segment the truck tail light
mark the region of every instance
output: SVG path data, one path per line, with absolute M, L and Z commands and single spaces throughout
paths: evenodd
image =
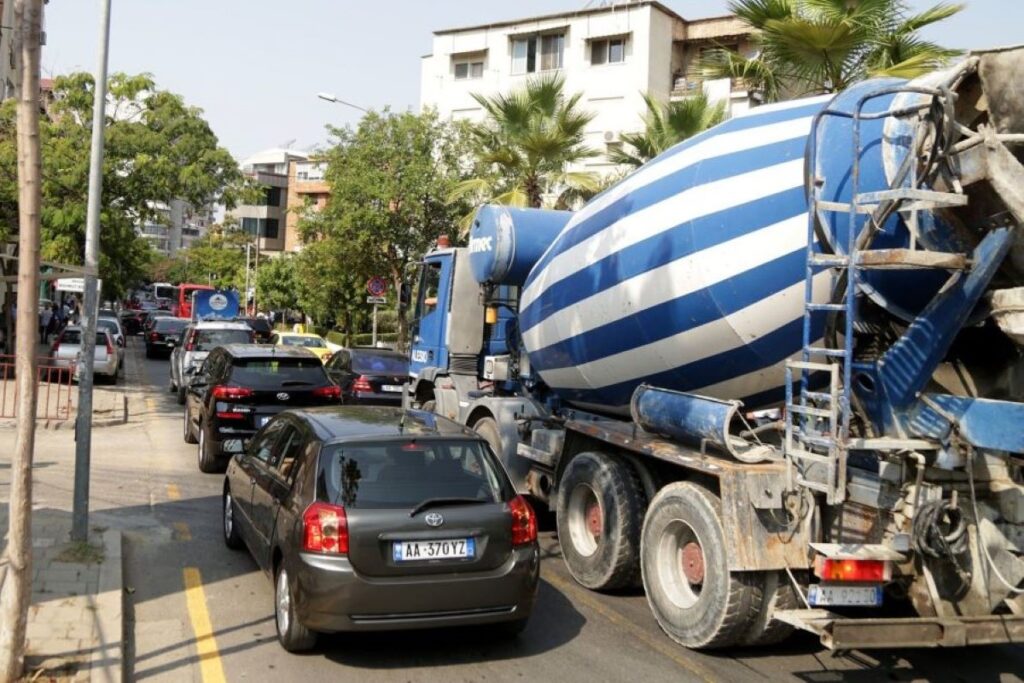
M 349 552 L 349 538 L 346 512 L 343 507 L 320 502 L 313 502 L 308 506 L 303 514 L 303 550 L 309 552 L 345 555 Z
M 889 562 L 883 560 L 833 559 L 818 557 L 815 563 L 815 574 L 824 581 L 831 582 L 861 582 L 880 583 L 888 581 L 891 577 L 891 566 Z
M 341 395 L 341 390 L 339 386 L 333 384 L 328 386 L 316 388 L 312 390 L 312 395 L 319 398 L 340 399 Z
M 534 543 L 537 539 L 537 521 L 536 516 L 530 505 L 523 496 L 518 495 L 509 502 L 512 519 L 511 535 L 513 547 Z
M 354 380 L 352 387 L 352 392 L 372 393 L 373 389 L 367 377 L 360 375 Z
M 234 400 L 252 397 L 255 392 L 251 389 L 243 387 L 238 387 L 221 385 L 213 386 L 212 394 L 215 399 L 222 400 Z

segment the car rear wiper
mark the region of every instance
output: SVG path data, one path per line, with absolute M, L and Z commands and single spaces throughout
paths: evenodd
M 424 510 L 434 507 L 453 505 L 470 504 L 485 504 L 490 502 L 484 499 L 465 497 L 438 497 L 434 498 L 429 498 L 424 500 L 412 509 L 409 516 L 413 517 Z

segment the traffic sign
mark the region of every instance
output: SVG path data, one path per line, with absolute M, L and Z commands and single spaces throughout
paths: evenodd
M 384 296 L 368 296 L 366 300 L 367 304 L 386 304 L 388 299 Z
M 55 290 L 59 291 L 80 293 L 84 293 L 84 278 L 61 278 L 56 280 Z M 102 280 L 97 280 L 97 289 L 98 291 L 102 289 Z
M 367 292 L 373 297 L 382 297 L 386 294 L 388 287 L 386 280 L 378 276 L 370 279 L 367 283 Z

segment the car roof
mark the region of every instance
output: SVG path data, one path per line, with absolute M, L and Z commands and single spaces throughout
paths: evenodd
M 218 329 L 241 330 L 251 330 L 251 328 L 245 323 L 233 321 L 221 321 L 212 320 L 208 321 L 199 321 L 192 324 L 197 329 Z
M 294 409 L 288 411 L 311 426 L 319 439 L 325 441 L 337 441 L 400 437 L 433 437 L 482 439 L 479 434 L 456 422 L 430 412 L 392 407 L 370 406 L 323 406 L 314 408 Z
M 400 359 L 405 359 L 407 358 L 405 354 L 395 350 L 372 347 L 350 347 L 343 349 L 359 355 L 375 355 Z
M 304 348 L 296 347 L 280 347 L 263 344 L 253 344 L 231 343 L 218 346 L 234 357 L 241 358 L 300 358 L 305 359 L 316 358 L 315 354 Z

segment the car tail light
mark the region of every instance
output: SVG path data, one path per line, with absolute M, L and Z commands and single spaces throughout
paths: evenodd
M 184 350 L 187 351 L 195 351 L 195 336 L 194 332 L 190 334 L 186 342 Z
M 352 392 L 372 393 L 373 389 L 367 377 L 360 375 L 354 380 L 352 387 Z
M 215 399 L 226 400 L 232 400 L 252 397 L 255 392 L 251 389 L 243 387 L 238 387 L 221 385 L 213 386 L 212 394 Z
M 159 335 L 155 332 L 150 332 L 149 337 L 150 341 L 157 341 L 159 337 Z
M 313 396 L 321 398 L 340 399 L 341 395 L 341 388 L 337 385 L 330 385 L 330 386 L 315 388 L 312 392 Z
M 818 557 L 815 564 L 815 574 L 824 581 L 837 582 L 869 582 L 878 583 L 888 581 L 891 577 L 891 567 L 889 561 L 879 560 L 837 559 L 824 558 Z
M 108 334 L 105 338 L 106 342 L 106 349 L 108 355 L 113 355 L 115 351 L 114 352 L 114 347 L 111 340 L 111 338 Z
M 522 495 L 518 495 L 508 504 L 512 515 L 512 524 L 511 533 L 513 546 L 519 546 L 534 543 L 537 539 L 537 523 L 536 516 L 530 505 Z
M 349 550 L 349 538 L 346 512 L 343 507 L 320 502 L 314 502 L 308 506 L 303 514 L 303 551 L 330 554 L 347 554 Z

